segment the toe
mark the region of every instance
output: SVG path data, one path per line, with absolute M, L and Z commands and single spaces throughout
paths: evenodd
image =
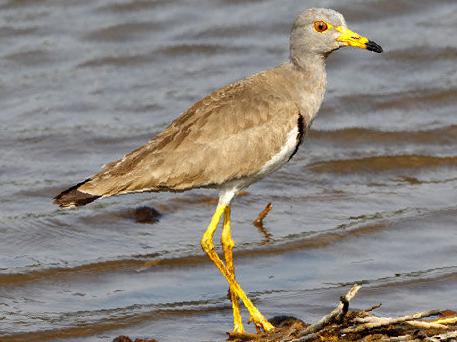
M 252 340 L 258 336 L 255 334 L 248 333 L 244 331 L 240 332 L 233 331 L 231 332 L 227 332 L 229 339 L 246 340 L 248 340 L 246 341 Z

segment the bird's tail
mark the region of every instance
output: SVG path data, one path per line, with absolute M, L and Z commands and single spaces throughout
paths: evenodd
M 90 178 L 84 181 L 73 186 L 62 192 L 54 198 L 54 203 L 58 205 L 59 207 L 64 208 L 70 208 L 85 205 L 92 202 L 101 197 L 102 196 L 93 195 L 77 190 L 80 186 L 91 180 Z

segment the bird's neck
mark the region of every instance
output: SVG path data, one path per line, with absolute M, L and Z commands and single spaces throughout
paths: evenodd
M 318 54 L 312 53 L 307 53 L 293 54 L 292 52 L 290 59 L 293 65 L 301 71 L 307 74 L 325 74 L 325 62 L 326 56 Z
M 290 59 L 291 60 L 291 64 L 295 70 L 302 78 L 304 83 L 304 87 L 309 93 L 313 93 L 323 97 L 325 90 L 327 81 L 326 78 L 325 56 L 309 53 L 310 54 L 303 53 L 299 55 L 292 55 Z
M 300 54 L 299 56 L 291 57 L 291 65 L 298 77 L 301 90 L 300 94 L 299 103 L 300 109 L 305 117 L 307 123 L 310 125 L 319 109 L 324 97 L 327 83 L 325 65 L 325 57 L 320 55 L 312 54 Z

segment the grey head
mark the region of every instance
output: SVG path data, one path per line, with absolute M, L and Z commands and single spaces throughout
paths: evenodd
M 307 55 L 316 55 L 325 58 L 333 51 L 345 46 L 350 46 L 357 47 L 380 53 L 384 50 L 379 45 L 352 31 L 347 27 L 346 22 L 342 14 L 332 9 L 316 8 L 311 8 L 301 13 L 296 19 L 293 25 L 290 38 L 290 51 L 292 60 L 298 59 L 302 56 Z

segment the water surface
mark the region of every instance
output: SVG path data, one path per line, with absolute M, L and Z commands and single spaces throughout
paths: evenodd
M 457 3 L 453 1 L 284 1 L 172 0 L 25 1 L 11 0 L 0 3 L 0 190 L 0 340 L 5 341 L 109 341 L 119 334 L 154 337 L 161 341 L 223 341 L 231 327 L 231 312 L 226 283 L 200 249 L 199 242 L 215 206 L 216 194 L 206 189 L 179 194 L 143 194 L 100 201 L 78 210 L 60 211 L 49 200 L 62 189 L 93 174 L 100 166 L 145 143 L 192 103 L 218 87 L 288 59 L 288 34 L 292 20 L 303 9 L 317 4 L 341 10 L 352 28 L 380 43 L 386 49 L 382 56 L 357 49 L 342 50 L 328 58 L 328 93 L 310 134 L 291 163 L 269 178 L 251 187 L 246 195 L 238 198 L 233 205 L 233 230 L 237 246 L 235 253 L 239 281 L 265 315 L 295 314 L 311 322 L 330 310 L 352 282 L 365 283 L 354 303 L 359 309 L 382 301 L 381 314 L 398 315 L 431 308 L 456 309 L 457 290 L 457 115 L 457 38 Z M 250 223 L 269 201 L 274 204 L 263 233 Z M 138 209 L 149 206 L 161 212 L 158 223 L 140 223 Z

